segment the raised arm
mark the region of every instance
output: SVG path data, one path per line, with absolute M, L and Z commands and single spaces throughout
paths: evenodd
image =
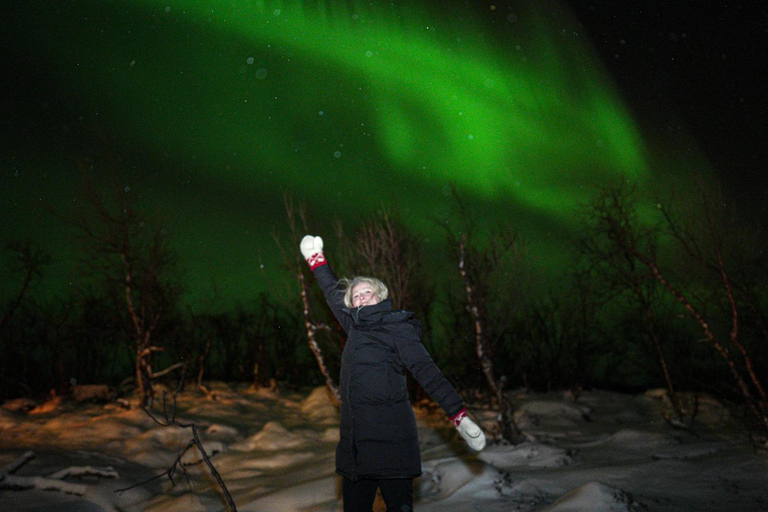
M 352 322 L 351 316 L 344 311 L 344 289 L 340 285 L 337 277 L 328 263 L 323 252 L 323 241 L 321 237 L 317 236 L 307 235 L 301 240 L 300 247 L 303 256 L 309 265 L 319 284 L 326 300 L 333 313 L 346 333 L 351 326 Z

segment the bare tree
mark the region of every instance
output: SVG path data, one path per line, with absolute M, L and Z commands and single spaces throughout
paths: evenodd
M 172 485 L 176 484 L 174 478 L 179 470 L 189 482 L 190 478 L 187 470 L 188 466 L 202 462 L 206 465 L 222 493 L 231 512 L 237 512 L 236 505 L 223 479 L 212 462 L 209 455 L 200 439 L 198 429 L 195 423 L 182 422 L 176 418 L 178 393 L 183 385 L 183 373 L 178 387 L 173 394 L 173 402 L 171 406 L 167 403 L 165 391 L 162 395 L 162 409 L 164 419 L 158 419 L 155 414 L 146 407 L 142 407 L 144 411 L 159 427 L 175 427 L 183 429 L 190 429 L 192 436 L 186 445 L 166 471 L 126 488 L 116 489 L 115 493 L 124 493 L 153 481 L 167 477 Z M 197 450 L 201 457 L 201 461 L 191 463 L 183 461 L 185 456 L 192 449 Z
M 22 282 L 20 287 L 14 298 L 8 304 L 0 318 L 0 329 L 2 329 L 6 322 L 21 305 L 27 295 L 34 280 L 41 277 L 42 270 L 52 262 L 52 257 L 29 240 L 23 241 L 10 241 L 5 246 L 6 251 L 13 253 L 14 257 L 14 263 L 12 271 L 22 274 Z
M 273 237 L 281 251 L 285 265 L 289 272 L 294 275 L 298 282 L 302 301 L 304 323 L 310 349 L 314 355 L 325 381 L 326 385 L 337 403 L 340 403 L 340 393 L 337 385 L 331 376 L 325 356 L 317 337 L 318 331 L 333 331 L 328 323 L 316 321 L 313 316 L 307 280 L 307 266 L 300 253 L 297 246 L 302 236 L 298 228 L 298 222 L 302 223 L 303 231 L 306 235 L 308 231 L 306 216 L 306 207 L 302 205 L 296 205 L 291 197 L 285 195 L 284 201 L 288 223 L 291 235 L 291 244 L 289 248 L 285 247 L 277 236 Z
M 489 236 L 488 247 L 481 248 L 474 241 L 474 223 L 459 197 L 454 193 L 463 223 L 463 230 L 458 236 L 447 227 L 448 244 L 451 250 L 455 251 L 458 270 L 466 296 L 466 307 L 474 327 L 475 350 L 488 386 L 500 410 L 500 430 L 502 438 L 515 444 L 521 440 L 521 433 L 514 419 L 514 409 L 504 390 L 506 377 L 498 374 L 494 366 L 494 345 L 504 334 L 511 321 L 511 312 L 519 303 L 521 297 L 520 280 L 517 288 L 502 286 L 495 280 L 507 273 L 520 271 L 524 252 L 518 238 L 510 228 Z M 494 300 L 494 295 L 500 292 L 504 288 L 502 300 Z M 506 309 L 503 314 L 498 308 Z M 495 325 L 490 327 L 492 320 Z
M 597 319 L 603 300 L 596 292 L 592 276 L 583 271 L 577 270 L 569 275 L 566 282 L 560 285 L 558 291 L 540 292 L 526 301 L 515 324 L 515 330 L 520 332 L 511 351 L 515 357 L 514 363 L 521 375 L 525 388 L 566 389 L 571 400 L 577 401 L 599 353 L 603 358 L 607 352 L 604 348 L 606 342 Z
M 675 269 L 663 267 L 658 256 L 648 248 L 640 244 L 634 230 L 635 205 L 630 201 L 631 192 L 621 185 L 602 190 L 597 200 L 603 203 L 596 218 L 601 227 L 619 252 L 629 261 L 643 265 L 649 273 L 696 322 L 704 336 L 702 341 L 710 344 L 722 358 L 732 376 L 745 403 L 766 430 L 768 427 L 767 402 L 764 388 L 755 371 L 752 359 L 739 337 L 740 329 L 739 318 L 741 305 L 735 294 L 736 289 L 725 256 L 727 245 L 725 231 L 721 230 L 711 203 L 707 201 L 702 192 L 703 202 L 696 211 L 696 217 L 705 219 L 703 228 L 692 222 L 684 225 L 671 215 L 669 208 L 661 208 L 667 227 L 666 232 L 687 257 L 686 261 L 696 261 L 705 272 L 701 277 L 703 283 L 695 283 L 685 278 L 695 270 L 687 265 L 685 271 L 675 274 Z M 698 300 L 697 287 L 706 287 L 713 291 L 717 297 L 724 298 L 730 313 L 730 327 L 724 339 L 713 326 L 717 325 L 716 315 L 707 308 L 708 300 Z M 736 348 L 740 356 L 740 361 L 734 357 L 727 343 Z M 706 277 L 707 271 L 714 279 Z
M 254 355 L 254 361 L 253 365 L 254 373 L 254 387 L 275 387 L 275 381 L 274 377 L 270 377 L 268 370 L 267 351 L 268 340 L 277 336 L 273 328 L 277 318 L 277 313 L 275 305 L 269 299 L 268 294 L 262 292 L 256 305 L 256 311 L 255 320 L 250 338 L 251 338 Z
M 198 366 L 197 371 L 196 385 L 197 389 L 204 393 L 206 397 L 216 401 L 217 395 L 203 384 L 203 378 L 205 373 L 208 360 L 216 336 L 208 328 L 210 323 L 210 316 L 206 314 L 194 313 L 190 311 L 189 317 L 191 326 L 190 342 L 193 351 L 191 357 L 197 357 Z
M 0 469 L 0 490 L 21 490 L 34 489 L 50 491 L 58 491 L 68 494 L 83 496 L 89 491 L 86 485 L 67 482 L 67 478 L 76 477 L 105 478 L 118 478 L 118 473 L 111 467 L 98 468 L 91 466 L 66 468 L 48 476 L 18 476 L 13 474 L 19 469 L 35 457 L 34 452 L 28 451 L 11 463 Z
M 467 264 L 467 259 L 473 259 L 473 256 L 467 256 L 468 250 L 466 236 L 462 236 L 459 242 L 460 252 L 458 266 L 467 297 L 467 307 L 471 316 L 475 333 L 475 344 L 477 356 L 489 387 L 495 397 L 500 410 L 500 424 L 502 437 L 509 442 L 516 442 L 520 437 L 520 432 L 514 419 L 514 411 L 511 403 L 504 393 L 504 385 L 506 380 L 504 376 L 497 378 L 495 374 L 490 344 L 488 340 L 488 333 L 485 309 L 485 291 L 480 290 L 485 283 L 481 283 L 478 279 L 471 277 L 467 267 L 474 270 L 471 264 Z
M 676 417 L 674 425 L 688 425 L 694 419 L 690 411 L 686 418 L 665 353 L 654 310 L 654 304 L 658 295 L 658 283 L 649 269 L 633 256 L 633 252 L 647 254 L 654 260 L 657 250 L 658 230 L 643 227 L 635 216 L 637 207 L 634 191 L 623 186 L 605 188 L 599 191 L 585 210 L 585 220 L 588 227 L 587 232 L 579 241 L 578 246 L 588 265 L 588 271 L 596 274 L 597 281 L 604 283 L 603 296 L 608 300 L 620 298 L 625 292 L 631 293 L 642 309 L 646 333 L 650 339 L 666 384 L 669 399 Z
M 353 250 L 348 252 L 358 256 L 355 260 L 362 263 L 357 265 L 361 274 L 375 275 L 387 284 L 391 291 L 391 299 L 395 309 L 413 309 L 425 306 L 431 299 L 428 288 L 424 282 L 421 262 L 420 245 L 420 237 L 410 231 L 400 222 L 385 211 L 381 211 L 378 215 L 369 219 L 356 231 L 351 243 Z M 344 244 L 347 239 L 343 239 L 339 228 L 339 243 Z
M 111 173 L 112 185 L 107 193 L 100 192 L 93 182 L 91 171 L 81 168 L 84 191 L 81 206 L 73 222 L 84 246 L 85 259 L 83 263 L 85 271 L 101 279 L 108 289 L 115 292 L 113 298 L 126 319 L 126 333 L 131 341 L 135 362 L 135 381 L 142 405 L 150 405 L 154 397 L 153 381 L 183 367 L 186 363 L 178 362 L 158 371 L 153 368 L 154 356 L 165 349 L 154 342 L 153 336 L 163 315 L 176 305 L 180 290 L 173 274 L 176 258 L 170 248 L 167 234 L 163 228 L 150 228 L 150 221 L 138 213 L 129 187 L 121 185 L 116 171 Z
M 741 365 L 757 395 L 760 416 L 768 429 L 768 393 L 758 374 L 751 355 L 742 339 L 744 308 L 756 312 L 755 319 L 765 336 L 764 316 L 760 310 L 754 293 L 756 278 L 764 268 L 764 257 L 758 247 L 756 233 L 745 230 L 743 220 L 727 216 L 726 201 L 719 188 L 708 188 L 700 179 L 698 183 L 699 203 L 694 212 L 689 211 L 677 217 L 671 208 L 662 209 L 668 232 L 679 245 L 687 256 L 698 263 L 711 279 L 716 294 L 722 299 L 729 319 L 728 333 L 724 337 L 737 352 Z M 719 339 L 704 316 L 706 311 L 678 298 L 699 323 L 707 341 L 720 344 Z M 739 388 L 746 399 L 750 401 L 750 394 L 738 378 Z M 752 261 L 748 261 L 749 254 L 754 255 Z M 728 349 L 723 347 L 728 356 Z

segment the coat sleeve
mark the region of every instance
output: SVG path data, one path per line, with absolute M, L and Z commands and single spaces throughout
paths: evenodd
M 464 408 L 463 400 L 443 374 L 434 362 L 420 339 L 420 329 L 412 323 L 408 323 L 405 335 L 396 337 L 395 346 L 401 360 L 407 369 L 434 401 L 438 403 L 449 417 L 453 417 Z
M 315 268 L 313 272 L 328 304 L 333 313 L 341 325 L 344 331 L 348 332 L 352 324 L 352 320 L 351 316 L 343 311 L 344 305 L 343 299 L 345 291 L 339 283 L 337 276 L 327 263 Z

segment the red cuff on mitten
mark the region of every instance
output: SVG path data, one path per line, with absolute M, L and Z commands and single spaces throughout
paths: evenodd
M 467 415 L 467 409 L 463 408 L 461 411 L 454 416 L 450 418 L 453 423 L 455 427 L 458 427 L 461 422 Z
M 313 255 L 309 258 L 307 260 L 311 270 L 313 270 L 318 267 L 327 264 L 327 262 L 322 252 Z

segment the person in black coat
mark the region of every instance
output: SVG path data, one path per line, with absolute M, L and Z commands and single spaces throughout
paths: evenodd
M 371 512 L 376 490 L 380 488 L 388 510 L 403 512 L 412 510 L 413 479 L 422 473 L 417 427 L 407 388 L 405 370 L 411 373 L 421 386 L 443 409 L 471 448 L 482 451 L 486 441 L 484 433 L 467 415 L 462 399 L 435 364 L 421 341 L 421 324 L 410 311 L 393 310 L 386 285 L 377 279 L 369 277 L 358 277 L 350 282 L 340 282 L 324 257 L 322 237 L 307 235 L 301 241 L 300 248 L 315 276 L 332 311 L 347 335 L 347 340 L 343 351 L 339 384 L 341 398 L 340 415 L 340 439 L 336 452 L 336 471 L 343 477 L 342 492 L 345 512 Z

